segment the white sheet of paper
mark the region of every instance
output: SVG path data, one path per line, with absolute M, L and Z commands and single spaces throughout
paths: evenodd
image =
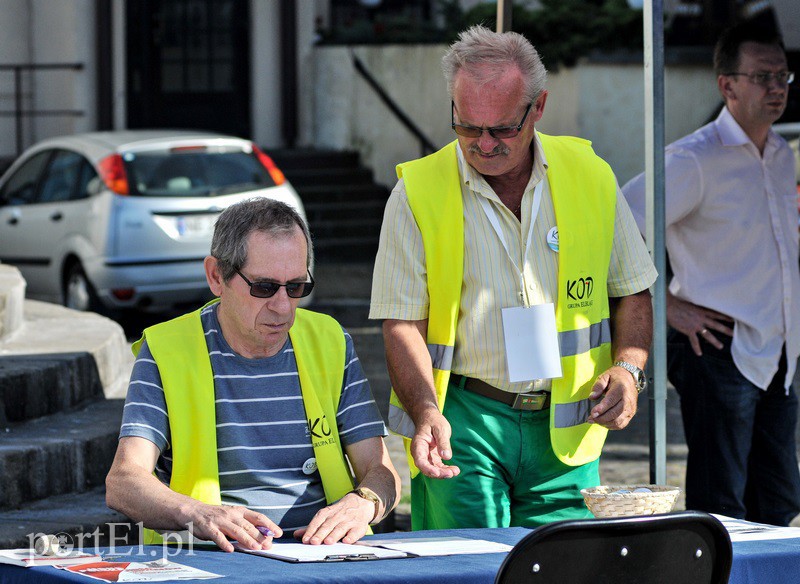
M 783 527 L 756 523 L 714 514 L 717 519 L 720 520 L 728 532 L 732 542 L 743 541 L 789 539 L 800 538 L 800 528 L 794 527 Z
M 373 547 L 378 547 L 406 552 L 419 556 L 438 556 L 462 554 L 507 553 L 511 551 L 512 546 L 485 540 L 456 537 L 429 537 L 427 538 L 403 538 L 387 539 L 381 538 L 377 539 L 373 538 L 362 540 L 357 544 Z
M 548 303 L 529 307 L 520 307 L 504 308 L 502 312 L 503 326 L 509 381 L 514 382 L 528 381 L 538 379 L 558 378 L 562 376 L 560 353 L 556 328 L 554 307 L 553 303 Z

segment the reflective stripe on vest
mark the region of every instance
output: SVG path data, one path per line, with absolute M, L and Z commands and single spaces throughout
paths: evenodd
M 598 425 L 586 423 L 587 415 L 593 404 L 587 399 L 596 376 L 611 365 L 609 314 L 606 286 L 615 215 L 616 181 L 608 165 L 595 155 L 587 141 L 568 137 L 552 137 L 539 134 L 548 162 L 547 174 L 559 232 L 559 268 L 556 318 L 564 375 L 552 383 L 551 442 L 555 455 L 566 464 L 576 466 L 597 459 L 607 431 Z M 434 382 L 440 409 L 444 408 L 449 372 L 452 361 L 452 355 L 438 346 L 453 350 L 463 272 L 463 205 L 455 141 L 438 152 L 421 159 L 398 166 L 398 176 L 403 178 L 409 203 L 423 238 L 430 299 L 427 343 L 434 362 Z M 413 422 L 402 409 L 402 405 L 393 392 L 388 419 L 392 430 L 410 438 L 414 432 Z M 591 298 L 577 299 L 570 298 L 575 282 L 591 278 Z M 412 478 L 418 472 L 409 454 Z
M 145 337 L 159 369 L 168 409 L 173 459 L 170 489 L 214 506 L 221 504 L 218 469 L 214 388 L 213 375 L 200 316 L 201 309 L 147 329 L 142 338 L 131 347 L 136 355 Z M 292 342 L 306 415 L 309 420 L 328 418 L 332 435 L 312 444 L 328 504 L 338 500 L 353 488 L 353 481 L 340 444 L 336 419 L 344 374 L 345 340 L 341 326 L 329 316 L 297 308 L 294 323 L 289 333 Z M 163 537 L 150 530 L 145 530 L 145 543 L 161 543 Z
M 454 347 L 452 346 L 442 345 L 429 343 L 427 346 L 432 360 L 432 365 L 434 369 L 450 370 L 452 367 L 452 363 L 454 352 Z

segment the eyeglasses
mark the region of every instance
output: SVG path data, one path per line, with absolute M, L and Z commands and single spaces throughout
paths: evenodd
M 794 72 L 788 71 L 783 71 L 778 73 L 764 72 L 751 73 L 733 72 L 727 73 L 724 75 L 733 76 L 743 76 L 747 77 L 749 81 L 760 86 L 768 87 L 774 79 L 780 85 L 787 85 L 792 83 L 794 79 Z
M 533 104 L 529 103 L 522 119 L 517 125 L 486 128 L 456 124 L 454 118 L 454 112 L 455 108 L 453 100 L 451 103 L 451 127 L 457 134 L 465 137 L 476 138 L 480 137 L 484 131 L 492 137 L 496 139 L 508 139 L 516 137 L 519 133 L 531 109 Z
M 310 295 L 314 287 L 314 279 L 308 271 L 309 282 L 289 282 L 285 284 L 281 284 L 274 282 L 266 281 L 252 282 L 237 269 L 236 272 L 246 283 L 250 288 L 250 295 L 257 298 L 270 298 L 276 294 L 281 287 L 285 287 L 287 295 L 292 298 L 302 298 Z

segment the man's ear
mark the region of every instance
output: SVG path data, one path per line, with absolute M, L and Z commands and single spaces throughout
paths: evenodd
M 204 260 L 204 268 L 206 277 L 209 287 L 214 295 L 218 297 L 220 296 L 224 283 L 217 259 L 212 256 L 207 256 Z
M 548 92 L 544 89 L 541 94 L 537 99 L 533 106 L 533 112 L 531 113 L 534 123 L 539 121 L 543 115 L 546 102 L 548 96 Z
M 717 79 L 718 89 L 723 98 L 726 103 L 730 100 L 735 98 L 735 93 L 732 82 L 732 77 L 725 75 L 719 75 Z

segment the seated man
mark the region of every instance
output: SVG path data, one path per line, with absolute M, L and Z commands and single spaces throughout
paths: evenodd
M 228 207 L 216 222 L 210 254 L 204 264 L 211 291 L 220 298 L 197 311 L 149 328 L 133 348 L 138 352 L 128 391 L 117 453 L 106 482 L 108 505 L 147 527 L 146 544 L 160 541 L 154 530 L 190 530 L 195 537 L 214 541 L 222 550 L 233 551 L 229 538 L 254 549 L 271 547 L 272 537 L 291 531 L 305 543 L 355 542 L 397 505 L 400 482 L 384 443 L 385 429 L 349 336 L 332 317 L 297 308 L 300 299 L 310 293 L 314 283 L 308 271 L 311 255 L 310 233 L 301 217 L 286 204 L 266 199 L 253 199 Z M 347 461 L 351 464 L 359 488 L 355 489 Z

